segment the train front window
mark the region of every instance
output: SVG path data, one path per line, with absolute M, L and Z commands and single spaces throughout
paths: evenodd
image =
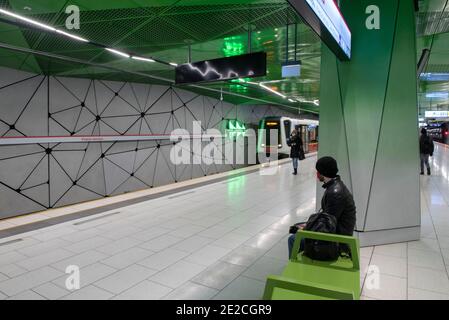
M 291 129 L 291 122 L 290 120 L 285 120 L 284 122 L 284 126 L 286 139 L 287 141 L 290 137 Z
M 272 136 L 274 130 L 277 130 L 278 142 L 274 141 L 272 142 L 275 144 L 279 144 L 281 140 L 280 131 L 280 121 L 276 120 L 268 120 L 265 122 L 265 126 L 264 128 L 266 131 L 266 146 L 271 146 L 271 134 Z

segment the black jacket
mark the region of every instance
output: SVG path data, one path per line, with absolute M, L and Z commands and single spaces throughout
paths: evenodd
M 299 135 L 295 135 L 290 137 L 288 145 L 291 147 L 291 151 L 290 156 L 292 158 L 300 158 L 300 154 L 303 153 L 303 144 L 302 140 Z
M 326 189 L 326 190 L 322 199 L 321 204 L 323 211 L 329 214 L 334 215 L 337 219 L 337 234 L 352 236 L 356 222 L 356 209 L 352 194 L 350 192 L 341 180 L 339 176 L 336 177 L 322 186 Z
M 423 154 L 433 155 L 434 149 L 434 144 L 431 138 L 427 135 L 421 135 L 420 140 L 420 153 Z

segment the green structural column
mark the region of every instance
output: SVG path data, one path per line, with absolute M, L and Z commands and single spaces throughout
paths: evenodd
M 341 4 L 341 10 L 352 32 L 352 57 L 350 62 L 340 62 L 327 47 L 323 45 L 321 73 L 320 126 L 320 143 L 319 156 L 333 155 L 338 161 L 342 178 L 353 192 L 357 208 L 357 233 L 363 246 L 420 239 L 420 207 L 418 129 L 417 90 L 417 64 L 414 5 L 412 0 L 359 0 L 355 1 L 343 0 Z M 317 195 L 319 200 L 323 191 L 318 187 Z

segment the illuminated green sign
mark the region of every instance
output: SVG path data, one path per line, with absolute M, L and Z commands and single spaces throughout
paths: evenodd
M 246 127 L 245 124 L 238 120 L 228 120 L 226 127 L 226 135 L 229 139 L 234 140 L 238 138 L 240 136 L 244 136 L 246 131 Z
M 228 37 L 224 38 L 224 42 L 222 50 L 225 56 L 227 57 L 244 54 L 246 51 L 243 38 L 242 36 L 234 36 L 232 37 Z

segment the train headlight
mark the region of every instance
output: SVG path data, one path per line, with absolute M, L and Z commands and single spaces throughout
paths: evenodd
M 279 143 L 278 148 L 282 148 L 282 144 L 280 144 Z
M 265 147 L 265 144 L 261 144 L 261 147 Z

